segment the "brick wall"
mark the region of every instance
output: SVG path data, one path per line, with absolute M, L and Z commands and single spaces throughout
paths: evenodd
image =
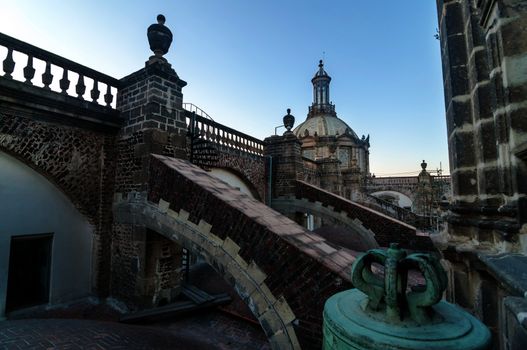
M 150 154 L 161 154 L 178 158 L 186 158 L 188 154 L 186 133 L 187 129 L 182 111 L 182 88 L 186 85 L 167 62 L 154 61 L 153 63 L 147 62 L 144 68 L 122 79 L 117 101 L 117 106 L 126 123 L 121 132 L 117 142 L 118 151 L 116 160 L 115 193 L 126 194 L 132 192 L 145 192 L 148 188 Z M 171 241 L 169 246 L 164 238 L 148 231 L 144 226 L 127 224 L 114 224 L 112 232 L 112 257 L 111 268 L 112 272 L 111 289 L 113 295 L 127 302 L 130 307 L 146 307 L 156 305 L 161 301 L 170 301 L 173 289 L 177 289 L 180 283 L 179 271 L 181 248 Z M 161 267 L 167 264 L 174 268 L 174 275 L 163 273 L 153 266 Z M 163 246 L 169 249 L 169 253 L 163 252 Z
M 0 115 L 0 150 L 12 155 L 37 171 L 64 192 L 81 213 L 86 216 L 95 229 L 94 242 L 94 267 L 93 276 L 94 290 L 102 296 L 108 295 L 110 273 L 110 235 L 112 215 L 111 208 L 115 167 L 113 161 L 116 155 L 115 138 L 116 131 L 109 131 L 105 132 L 69 126 L 54 122 L 48 122 L 2 113 Z
M 257 194 L 260 200 L 264 201 L 266 194 L 265 162 L 265 158 L 240 151 L 219 147 L 219 156 L 217 161 L 214 165 L 215 167 L 231 169 L 252 186 L 252 188 Z

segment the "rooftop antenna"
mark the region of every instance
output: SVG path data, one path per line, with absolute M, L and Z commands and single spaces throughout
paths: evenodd
M 325 63 L 325 51 L 323 51 L 323 57 L 322 59 Z

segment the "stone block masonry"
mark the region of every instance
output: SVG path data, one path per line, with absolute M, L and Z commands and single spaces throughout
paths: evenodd
M 301 143 L 298 139 L 291 131 L 281 136 L 272 136 L 265 139 L 265 146 L 264 155 L 271 160 L 266 162 L 266 179 L 270 178 L 270 173 L 272 173 L 271 193 L 271 197 L 279 197 L 293 194 L 295 190 L 295 181 L 303 179 L 303 164 L 301 154 Z M 272 163 L 272 168 L 269 167 Z
M 523 0 L 437 0 L 445 96 L 445 102 L 454 202 L 448 214 L 448 226 L 443 247 L 443 254 L 450 268 L 449 298 L 470 309 L 488 325 L 493 333 L 493 349 L 509 349 L 524 348 L 518 344 L 525 343 L 525 324 L 516 324 L 508 313 L 513 305 L 516 310 L 525 305 L 506 303 L 513 297 L 523 297 L 527 291 L 524 276 L 515 266 L 523 266 L 527 249 L 525 237 L 527 232 L 527 188 L 526 184 L 527 172 L 527 57 L 527 8 Z
M 117 106 L 125 120 L 125 125 L 121 130 L 117 144 L 118 152 L 116 162 L 115 191 L 121 194 L 136 193 L 147 190 L 149 177 L 149 164 L 152 154 L 160 154 L 180 158 L 187 158 L 187 128 L 182 111 L 182 89 L 186 84 L 171 67 L 167 62 L 155 60 L 147 62 L 144 68 L 122 79 L 117 101 Z M 122 224 L 114 224 L 112 238 L 112 294 L 123 299 L 132 307 L 148 307 L 169 301 L 177 291 L 181 281 L 181 262 L 182 248 L 140 225 Z
M 117 107 L 127 122 L 122 132 L 123 135 L 130 135 L 138 131 L 150 128 L 154 128 L 176 134 L 187 128 L 182 111 L 182 89 L 186 84 L 171 67 L 169 63 L 156 61 L 152 63 L 148 62 L 144 68 L 122 79 L 120 88 L 117 98 Z

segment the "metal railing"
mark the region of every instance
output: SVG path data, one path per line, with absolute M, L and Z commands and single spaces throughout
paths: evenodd
M 203 110 L 199 107 L 192 103 L 182 103 L 183 109 L 184 109 L 190 112 L 195 112 L 196 114 L 197 115 L 213 121 L 213 119 Z
M 88 82 L 90 88 L 88 97 L 92 102 L 111 107 L 119 87 L 119 80 L 60 56 L 9 36 L 0 32 L 0 46 L 7 48 L 7 53 L 2 63 L 3 75 L 2 77 L 6 79 L 17 80 L 21 79 L 15 69 L 17 62 L 13 58 L 13 53 L 20 53 L 26 56 L 25 61 L 25 65 L 22 71 L 24 82 L 30 85 L 36 84 L 40 85 L 40 82 L 34 81 L 37 65 L 42 67 L 41 82 L 43 89 L 55 91 L 82 99 L 86 98 L 85 97 Z M 77 81 L 75 87 L 74 92 L 70 91 L 70 84 L 69 73 L 77 74 Z M 53 83 L 54 77 L 52 70 L 57 73 L 56 67 L 58 67 L 59 74 L 62 73 L 62 77 L 58 82 L 58 87 Z M 100 101 L 101 93 L 107 91 L 102 97 L 102 101 Z

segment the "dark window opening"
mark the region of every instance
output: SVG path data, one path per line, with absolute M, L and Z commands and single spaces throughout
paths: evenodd
M 6 304 L 6 312 L 49 302 L 50 276 L 52 234 L 42 234 L 40 235 L 17 236 L 11 237 Z

